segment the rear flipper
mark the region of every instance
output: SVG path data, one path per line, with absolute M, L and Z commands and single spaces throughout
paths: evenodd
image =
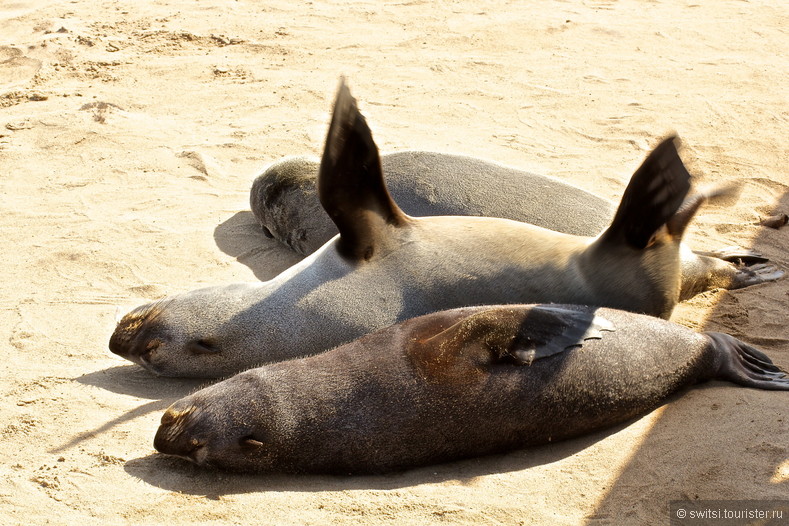
M 716 367 L 708 379 L 726 380 L 739 385 L 767 390 L 784 390 L 789 391 L 789 376 L 786 371 L 775 365 L 767 355 L 755 348 L 729 335 L 715 332 L 705 332 L 704 334 L 711 340 L 711 344 L 715 351 L 715 361 Z
M 738 264 L 743 264 L 764 263 L 770 260 L 761 254 L 751 250 L 742 248 L 738 246 L 731 246 L 712 251 L 693 251 L 698 255 L 711 257 Z
M 716 288 L 737 289 L 761 283 L 778 280 L 785 273 L 772 264 L 761 262 L 747 266 L 743 265 L 738 266 L 724 259 L 692 252 L 683 248 L 680 255 L 681 261 L 681 282 L 680 301 L 686 300 L 702 292 Z M 756 253 L 739 249 L 724 249 L 718 252 L 724 253 L 739 261 L 760 261 Z
M 741 288 L 760 283 L 777 280 L 783 276 L 784 272 L 772 264 L 768 264 L 769 259 L 756 252 L 740 248 L 740 247 L 733 246 L 724 248 L 708 253 L 711 257 L 734 263 L 736 266 L 735 274 L 731 277 L 731 283 L 727 288 L 732 289 Z
M 745 266 L 738 268 L 731 286 L 728 288 L 733 289 L 745 287 L 752 285 L 769 281 L 775 281 L 783 276 L 785 272 L 770 264 L 757 264 L 755 265 Z
M 757 252 L 736 247 L 727 247 L 711 252 L 692 252 L 683 246 L 680 253 L 681 263 L 681 278 L 680 301 L 686 300 L 699 293 L 716 288 L 735 289 L 779 279 L 785 274 L 775 266 L 765 263 L 769 260 Z M 706 202 L 713 202 L 734 197 L 739 193 L 739 184 L 733 184 L 708 188 L 686 199 L 682 206 L 669 223 L 676 223 L 676 230 L 682 233 L 695 212 Z

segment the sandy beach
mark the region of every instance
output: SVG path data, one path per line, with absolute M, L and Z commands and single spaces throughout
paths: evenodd
M 668 524 L 670 500 L 786 499 L 789 492 L 789 395 L 714 382 L 698 386 L 632 423 L 587 437 L 517 452 L 374 477 L 248 476 L 206 471 L 156 453 L 151 442 L 164 409 L 205 382 L 157 378 L 107 351 L 117 313 L 169 294 L 209 285 L 268 279 L 300 259 L 262 234 L 248 208 L 251 181 L 267 165 L 289 154 L 320 155 L 338 77 L 345 74 L 382 152 L 418 149 L 467 154 L 559 178 L 614 202 L 648 151 L 670 132 L 683 138 L 683 158 L 698 184 L 740 182 L 743 189 L 737 203 L 704 207 L 690 228 L 685 242 L 701 251 L 736 245 L 761 252 L 782 269 L 789 269 L 789 230 L 760 227 L 762 218 L 789 211 L 789 90 L 789 7 L 770 1 L 607 0 L 522 2 L 452 0 L 444 2 L 165 0 L 118 2 L 23 0 L 0 3 L 0 156 L 3 260 L 0 360 L 0 524 L 410 524 L 528 525 Z M 671 319 L 694 329 L 727 332 L 767 352 L 782 368 L 789 369 L 789 278 L 740 290 L 707 292 L 679 306 Z

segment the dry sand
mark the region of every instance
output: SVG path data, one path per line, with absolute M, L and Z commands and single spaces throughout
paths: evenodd
M 582 439 L 504 455 L 377 477 L 256 477 L 207 472 L 154 453 L 151 441 L 163 409 L 200 383 L 155 378 L 106 350 L 117 310 L 204 285 L 268 278 L 297 259 L 263 237 L 248 212 L 247 193 L 255 172 L 284 155 L 320 153 L 337 78 L 346 74 L 382 150 L 425 149 L 470 154 L 562 178 L 616 201 L 633 170 L 662 136 L 676 130 L 685 141 L 684 158 L 702 182 L 742 181 L 744 192 L 735 206 L 704 208 L 687 239 L 697 249 L 736 244 L 758 250 L 788 269 L 789 231 L 757 227 L 758 218 L 789 209 L 787 164 L 789 8 L 777 1 L 487 1 L 323 2 L 203 0 L 91 1 L 12 0 L 0 3 L 0 161 L 3 214 L 2 351 L 0 389 L 0 524 L 446 524 L 667 524 L 670 499 L 763 499 L 789 496 L 789 396 L 713 383 L 691 390 L 632 424 Z M 789 367 L 789 341 L 786 327 L 789 279 L 744 290 L 709 292 L 678 308 L 673 319 L 694 328 L 724 330 L 763 348 L 782 366 Z

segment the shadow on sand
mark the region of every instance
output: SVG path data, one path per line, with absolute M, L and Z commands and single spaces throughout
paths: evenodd
M 714 382 L 706 389 L 693 389 L 667 405 L 656 423 L 648 433 L 585 525 L 617 523 L 666 524 L 671 500 L 722 500 L 787 499 L 787 479 L 776 475 L 789 456 L 789 397 L 789 393 L 730 387 L 727 383 Z M 789 283 L 786 277 L 781 280 L 735 291 L 724 292 L 701 330 L 725 332 L 761 348 L 782 368 L 789 369 L 789 335 L 786 331 L 785 316 L 780 317 L 780 323 L 773 323 L 775 312 L 786 312 Z M 765 255 L 781 269 L 789 269 L 789 255 L 782 250 L 781 245 L 789 231 L 761 228 L 751 248 Z M 774 207 L 775 211 L 789 211 L 789 192 Z M 749 319 L 760 320 L 750 328 Z
M 85 374 L 73 380 L 79 383 L 100 388 L 118 394 L 151 400 L 138 407 L 102 424 L 96 428 L 84 431 L 72 439 L 49 452 L 56 454 L 65 451 L 95 436 L 111 430 L 117 426 L 156 411 L 163 411 L 174 402 L 211 383 L 215 383 L 218 380 L 169 378 L 164 381 L 136 365 L 114 366 L 107 369 Z
M 461 484 L 469 483 L 475 478 L 496 473 L 517 471 L 555 462 L 575 454 L 621 430 L 633 422 L 629 422 L 599 432 L 574 439 L 526 449 L 507 454 L 495 455 L 436 465 L 383 475 L 345 476 L 321 475 L 253 474 L 242 474 L 204 469 L 178 458 L 155 454 L 127 461 L 124 468 L 129 474 L 150 484 L 166 490 L 215 498 L 226 495 L 268 491 L 311 491 L 316 492 L 373 489 L 386 490 L 453 480 Z
M 246 211 L 237 213 L 227 220 L 216 227 L 214 233 L 214 238 L 218 248 L 251 269 L 256 277 L 262 281 L 269 280 L 296 263 L 303 258 L 274 239 L 267 238 L 251 212 Z
M 175 397 L 180 398 L 189 394 L 194 391 L 217 381 L 208 379 L 168 378 L 163 379 L 154 375 L 137 365 L 130 364 L 110 368 L 85 374 L 75 379 L 79 383 L 96 387 L 118 394 L 140 398 L 155 400 L 167 399 Z

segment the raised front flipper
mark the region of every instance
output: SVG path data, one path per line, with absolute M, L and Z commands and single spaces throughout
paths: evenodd
M 379 154 L 370 130 L 347 86 L 343 80 L 340 85 L 334 106 L 333 114 L 318 175 L 318 191 L 321 204 L 341 232 L 337 248 L 343 256 L 353 259 L 370 260 L 380 247 L 385 246 L 392 227 L 402 226 L 408 222 L 408 218 L 393 201 L 385 185 Z
M 475 373 L 481 373 L 487 365 L 500 362 L 508 362 L 520 365 L 531 365 L 534 361 L 546 358 L 583 345 L 586 340 L 604 338 L 604 332 L 616 330 L 611 322 L 593 313 L 546 305 L 534 307 L 496 307 L 469 316 L 437 334 L 415 341 L 408 352 L 417 367 L 425 378 L 443 378 L 456 377 L 460 382 L 472 378 Z

